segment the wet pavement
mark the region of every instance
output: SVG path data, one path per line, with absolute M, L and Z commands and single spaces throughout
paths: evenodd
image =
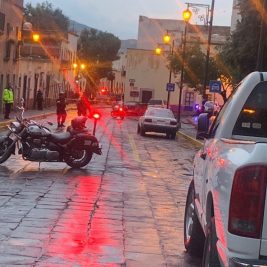
M 103 147 L 103 156 L 96 155 L 86 168 L 79 170 L 73 170 L 64 163 L 41 163 L 40 168 L 38 163 L 25 161 L 16 155 L 0 166 L 0 266 L 128 266 L 147 267 L 168 266 L 195 267 L 200 265 L 200 259 L 194 259 L 185 253 L 183 242 L 183 219 L 187 190 L 192 174 L 192 160 L 197 147 L 179 135 L 175 141 L 159 135 L 149 135 L 142 137 L 136 134 L 137 122 L 135 118 L 127 118 L 123 121 L 114 119 L 109 116 L 108 110 L 104 108 L 102 118 L 97 127 L 97 135 Z M 68 111 L 68 121 L 75 115 L 75 111 Z M 48 119 L 55 122 L 56 117 L 53 115 Z M 87 124 L 92 129 L 92 121 Z

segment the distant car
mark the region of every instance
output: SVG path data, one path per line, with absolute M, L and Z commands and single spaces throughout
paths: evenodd
M 174 116 L 172 111 L 166 108 L 148 107 L 144 115 L 139 118 L 137 131 L 140 135 L 144 136 L 146 132 L 166 133 L 166 136 L 172 139 L 175 139 L 178 126 L 177 121 Z
M 131 101 L 129 101 L 124 103 L 124 107 L 126 114 L 127 115 L 132 116 L 130 115 L 136 116 L 140 116 L 141 111 L 140 110 L 140 106 L 139 102 Z
M 150 106 L 157 107 L 166 108 L 167 106 L 167 102 L 165 100 L 159 99 L 150 99 L 148 102 L 148 107 Z

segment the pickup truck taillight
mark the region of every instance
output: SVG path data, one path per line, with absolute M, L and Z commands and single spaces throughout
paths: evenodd
M 260 238 L 261 234 L 265 204 L 267 169 L 265 166 L 257 165 L 253 165 L 242 168 L 236 171 L 233 182 L 230 203 L 229 212 L 229 216 L 228 229 L 230 233 L 241 236 L 255 238 Z

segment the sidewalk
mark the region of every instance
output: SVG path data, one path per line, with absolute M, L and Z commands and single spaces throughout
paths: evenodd
M 56 113 L 56 107 L 54 106 L 50 106 L 52 107 L 45 108 L 42 110 L 25 109 L 24 113 L 24 117 L 26 118 L 33 119 L 42 119 L 47 117 Z M 4 114 L 0 114 L 0 129 L 6 128 L 6 124 L 7 126 L 11 121 L 15 121 L 16 120 L 15 117 L 19 114 L 19 110 L 18 112 L 14 111 L 13 110 L 10 114 L 10 118 L 12 119 L 6 120 L 8 119 L 4 119 Z M 66 109 L 69 110 L 76 109 L 76 105 L 74 104 L 68 104 Z
M 196 131 L 197 125 L 197 117 L 187 116 L 183 117 L 182 116 L 181 125 L 181 129 L 179 129 L 178 134 L 189 140 L 198 146 L 202 146 L 203 145 L 203 141 L 202 140 L 198 140 L 196 139 L 196 135 L 197 129 Z

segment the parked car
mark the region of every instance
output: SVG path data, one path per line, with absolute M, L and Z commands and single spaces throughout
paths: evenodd
M 138 124 L 137 131 L 140 135 L 144 136 L 146 132 L 166 133 L 166 136 L 172 138 L 170 139 L 175 139 L 178 125 L 177 126 L 177 121 L 174 116 L 172 111 L 168 109 L 164 108 L 148 107 L 144 115 L 139 118 Z
M 150 99 L 148 102 L 148 107 L 153 106 L 153 107 L 157 107 L 166 108 L 167 106 L 167 102 L 165 100 L 159 99 Z
M 133 115 L 138 116 L 139 114 L 139 103 L 134 101 L 129 101 L 124 103 L 124 107 L 126 114 L 127 115 L 131 115 L 129 116 Z
M 132 116 L 130 115 L 137 116 L 142 116 L 145 112 L 147 108 L 147 104 L 136 102 L 134 101 L 124 102 L 124 108 L 126 112 L 126 115 Z
M 241 82 L 227 101 L 211 125 L 207 113 L 200 114 L 198 121 L 198 129 L 197 136 L 200 140 L 205 138 L 203 147 L 195 155 L 193 167 L 193 178 L 189 186 L 186 203 L 184 222 L 184 242 L 186 250 L 193 255 L 197 255 L 203 252 L 202 266 L 220 267 L 261 266 L 267 266 L 267 196 L 266 192 L 267 180 L 267 72 L 253 72 Z

